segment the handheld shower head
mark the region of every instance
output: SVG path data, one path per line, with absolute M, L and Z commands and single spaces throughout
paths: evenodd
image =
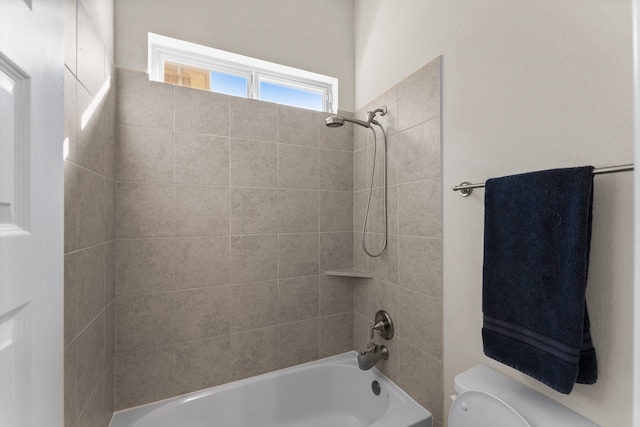
M 325 123 L 327 127 L 340 127 L 344 125 L 344 120 L 342 117 L 338 116 L 330 116 L 325 119 Z
M 336 127 L 344 126 L 344 122 L 349 122 L 357 124 L 367 128 L 369 128 L 371 123 L 360 120 L 341 116 L 331 116 L 327 118 L 326 117 L 325 122 L 326 126 L 335 128 Z

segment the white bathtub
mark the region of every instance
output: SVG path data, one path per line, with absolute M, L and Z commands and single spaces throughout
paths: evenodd
M 368 371 L 358 370 L 356 352 L 348 352 L 340 355 L 184 395 L 162 401 L 118 412 L 114 416 L 110 427 L 317 427 L 432 427 L 431 414 L 419 405 L 375 368 Z M 377 397 L 372 390 L 372 381 L 378 381 L 382 392 Z

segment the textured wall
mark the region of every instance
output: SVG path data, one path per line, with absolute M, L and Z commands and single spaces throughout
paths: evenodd
M 65 5 L 65 37 L 66 41 L 65 64 L 65 135 L 69 140 L 69 150 L 65 162 L 65 251 L 64 354 L 64 400 L 65 426 L 107 426 L 115 407 L 113 402 L 115 290 L 114 264 L 115 208 L 115 96 L 113 59 L 107 46 L 113 45 L 113 33 L 108 31 L 108 26 L 113 26 L 113 13 L 104 12 L 113 9 L 113 2 L 84 2 L 68 0 Z M 106 81 L 112 82 L 105 95 L 93 110 L 89 107 Z
M 373 154 L 373 138 L 370 130 L 354 126 L 354 241 L 355 267 L 373 273 L 374 279 L 361 279 L 355 282 L 354 345 L 356 350 L 363 351 L 368 341 L 368 330 L 373 324 L 375 311 L 385 309 L 391 316 L 396 328 L 396 336 L 390 341 L 381 340 L 376 334 L 376 341 L 384 343 L 390 350 L 390 359 L 380 364 L 381 370 L 435 416 L 437 424 L 442 418 L 442 275 L 441 190 L 440 93 L 440 58 L 437 58 L 359 110 L 357 117 L 365 117 L 367 111 L 386 105 L 389 113 L 379 120 L 389 135 L 387 151 L 388 211 L 388 244 L 385 252 L 380 258 L 369 258 L 360 247 L 362 223 L 367 200 Z M 376 173 L 366 237 L 369 252 L 378 252 L 383 238 L 381 150 L 376 163 Z
M 352 240 L 352 131 L 346 127 L 338 131 L 325 128 L 322 113 L 147 81 L 147 74 L 119 69 L 118 77 L 116 275 L 116 409 L 121 409 L 271 371 L 352 349 L 353 290 L 349 279 L 322 276 L 325 270 L 352 266 Z

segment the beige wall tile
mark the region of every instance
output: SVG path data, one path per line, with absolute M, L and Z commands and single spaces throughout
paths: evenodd
M 353 132 L 352 128 L 355 126 L 345 124 L 344 126 L 336 128 L 331 128 L 326 126 L 325 119 L 333 115 L 334 114 L 321 113 L 316 120 L 316 125 L 319 130 L 319 145 L 321 148 L 347 151 L 353 151 Z
M 353 151 L 355 152 L 360 150 L 364 148 L 373 143 L 372 135 L 370 130 L 361 126 L 352 126 L 353 131 L 354 147 Z M 362 117 L 359 113 L 356 117 Z
M 105 371 L 103 383 L 104 387 L 104 412 L 106 419 L 106 423 L 103 424 L 108 426 L 113 414 L 115 410 L 115 357 Z
M 288 190 L 279 190 L 279 229 L 280 233 L 318 232 L 319 227 L 319 192 L 315 190 Z
M 142 237 L 163 237 L 175 235 L 176 212 L 175 190 L 173 185 L 159 184 L 132 184 L 118 183 L 116 191 L 117 219 L 116 234 L 119 238 Z
M 104 167 L 104 154 L 105 124 L 102 108 L 99 106 L 92 111 L 89 106 L 92 101 L 93 97 L 81 84 L 77 84 L 77 91 L 78 131 L 77 136 L 77 163 L 82 166 L 94 172 L 102 174 Z
M 358 280 L 353 280 L 354 304 L 354 311 L 358 313 L 363 316 L 369 316 L 369 294 L 373 279 L 360 279 Z
M 79 1 L 77 9 L 77 76 L 79 81 L 90 91 L 92 95 L 96 95 L 100 89 L 104 81 L 104 47 L 97 30 L 94 27 L 82 3 Z
M 266 189 L 231 187 L 231 234 L 270 234 L 278 232 L 278 189 Z
M 173 85 L 149 81 L 147 73 L 120 69 L 119 67 L 116 78 L 117 86 L 117 122 L 120 124 L 173 130 L 174 101 L 173 94 Z
M 379 188 L 372 191 L 368 220 L 367 221 L 367 231 L 374 233 L 384 233 L 384 209 L 385 205 L 383 188 Z M 387 230 L 389 234 L 398 234 L 398 186 L 388 186 L 386 198 L 387 216 Z M 359 218 L 360 222 L 364 219 L 364 215 L 366 207 L 366 198 L 368 198 L 368 191 L 365 191 L 364 198 L 365 198 L 362 213 Z
M 345 277 L 341 277 L 321 275 L 320 278 L 320 315 L 324 316 L 343 313 L 353 311 L 354 307 L 354 300 L 353 279 Z
M 104 405 L 103 400 L 103 384 L 102 381 L 98 387 L 92 392 L 87 403 L 81 412 L 77 423 L 77 427 L 98 427 L 103 425 L 103 418 L 104 414 L 102 413 Z
M 176 185 L 176 236 L 228 235 L 230 216 L 229 188 L 222 187 Z
M 354 324 L 352 311 L 340 314 L 322 317 L 320 320 L 321 324 L 320 331 L 320 352 L 319 357 L 322 358 L 331 356 L 353 350 L 353 328 Z
M 105 240 L 111 240 L 115 239 L 116 217 L 117 214 L 116 209 L 116 183 L 109 179 L 104 179 L 104 200 L 105 214 L 104 212 L 105 220 Z
M 114 240 L 108 242 L 104 245 L 105 257 L 104 299 L 105 305 L 109 304 L 115 297 L 116 293 L 116 254 L 115 249 L 116 245 Z
M 224 335 L 230 333 L 231 301 L 231 290 L 229 286 L 185 290 L 177 291 L 175 295 L 175 342 L 182 342 Z
M 400 132 L 420 123 L 440 115 L 440 56 L 426 66 L 420 69 L 410 76 L 398 84 L 398 129 Z
M 319 266 L 319 237 L 318 233 L 309 233 L 307 234 L 281 234 L 279 237 L 279 275 L 281 278 L 317 275 Z
M 440 238 L 442 234 L 441 227 L 441 217 L 442 213 L 441 202 L 441 178 L 427 180 L 404 184 L 401 184 L 399 190 L 399 232 L 403 235 L 409 235 Z
M 180 132 L 175 132 L 175 183 L 218 185 L 229 185 L 229 139 L 225 137 L 204 135 Z
M 104 344 L 104 366 L 107 367 L 111 364 L 115 355 L 115 300 L 106 307 L 104 313 L 105 321 Z
M 208 91 L 188 88 L 187 87 L 175 86 L 175 130 L 182 131 L 223 136 L 229 136 L 229 98 L 228 96 Z
M 318 149 L 314 147 L 306 147 L 282 144 L 278 144 L 278 184 L 279 188 L 318 189 L 319 181 L 318 153 Z
M 353 266 L 353 233 L 346 232 L 340 233 L 320 233 L 320 272 L 324 272 L 330 270 L 350 268 Z
M 173 395 L 174 385 L 174 347 L 170 346 L 120 355 L 116 356 L 115 373 L 115 409 L 118 410 L 148 403 L 167 398 Z
M 394 322 L 397 323 L 399 314 L 398 286 L 374 278 L 369 290 L 368 315 L 365 317 L 372 322 L 374 321 L 376 312 L 380 310 L 386 311 Z
M 241 379 L 272 371 L 278 369 L 278 327 L 274 326 L 255 330 L 230 335 L 231 355 L 231 372 L 234 380 Z
M 399 284 L 404 287 L 418 291 L 439 299 L 442 299 L 442 240 L 438 239 L 404 236 L 399 236 Z
M 74 341 L 64 349 L 64 427 L 73 427 L 78 415 L 77 400 L 77 340 Z
M 174 292 L 168 293 L 160 293 L 130 296 L 120 296 L 116 298 L 116 354 L 174 344 Z
M 257 141 L 249 141 L 237 139 L 230 139 L 230 185 L 237 186 L 276 188 L 278 176 L 277 151 L 277 144 Z
M 231 236 L 231 283 L 240 283 L 253 282 L 277 279 L 278 273 L 278 235 L 259 235 L 255 236 Z
M 230 349 L 230 335 L 215 338 L 176 344 L 175 349 L 175 385 L 174 394 L 182 394 L 230 382 L 232 378 L 230 370 L 231 366 Z
M 350 152 L 319 149 L 319 189 L 323 190 L 346 191 L 353 191 L 353 154 Z
M 236 285 L 231 286 L 231 307 L 230 312 L 231 332 L 233 333 L 275 325 L 278 323 L 278 281 L 269 281 L 248 284 Z
M 400 340 L 400 361 L 399 386 L 421 405 L 429 410 L 435 418 L 442 419 L 442 408 L 443 404 L 442 387 L 442 363 L 436 360 L 409 344 L 404 340 Z
M 85 169 L 77 168 L 78 190 L 78 202 L 77 211 L 78 215 L 77 230 L 78 248 L 83 248 L 101 243 L 105 240 L 105 216 L 104 185 L 102 177 Z
M 270 141 L 273 142 L 277 141 L 277 104 L 236 97 L 230 97 L 230 137 L 254 140 Z
M 368 148 L 363 148 L 358 151 L 354 152 L 353 157 L 353 189 L 356 191 L 369 189 L 369 184 L 371 177 L 370 167 L 368 168 Z
M 65 66 L 64 75 L 64 136 L 69 139 L 69 150 L 65 160 L 77 162 L 77 140 L 79 127 L 77 99 L 77 81 L 74 75 Z M 65 9 L 69 8 L 68 7 L 69 0 L 65 0 Z M 75 16 L 75 1 L 73 1 L 74 5 L 73 6 Z M 66 22 L 64 27 L 67 27 Z
M 442 301 L 417 292 L 400 288 L 399 305 L 400 314 L 396 322 L 398 336 L 405 340 L 412 345 L 425 352 L 437 360 L 442 360 Z
M 77 252 L 77 319 L 78 331 L 83 330 L 104 308 L 104 286 L 105 268 L 104 264 L 105 258 L 104 249 L 104 245 L 99 245 Z
M 286 279 L 279 280 L 279 323 L 288 323 L 318 317 L 319 313 L 319 276 L 311 276 Z
M 298 322 L 279 325 L 278 330 L 279 354 L 279 368 L 284 368 L 319 359 L 319 319 L 315 318 Z
M 99 383 L 104 371 L 104 317 L 102 314 L 93 320 L 89 326 L 81 332 L 77 339 L 77 398 L 78 410 L 81 410 L 87 402 L 92 392 Z
M 367 347 L 367 343 L 371 341 L 369 337 L 371 327 L 373 326 L 373 321 L 357 313 L 354 313 L 354 327 L 353 339 L 354 350 L 358 352 L 366 351 Z
M 299 145 L 312 146 L 314 147 L 318 145 L 318 121 L 320 113 L 310 110 L 282 105 L 278 105 L 278 142 L 282 143 Z
M 353 219 L 354 215 L 353 208 L 353 193 L 349 191 L 320 191 L 320 231 L 353 231 Z
M 167 291 L 175 289 L 176 247 L 174 239 L 128 239 L 116 241 L 116 261 L 117 295 L 129 295 Z
M 78 307 L 77 303 L 78 295 L 78 252 L 64 256 L 64 345 L 66 346 L 77 336 L 77 311 Z
M 117 158 L 117 133 L 115 119 L 115 111 L 108 113 L 106 105 L 103 109 L 102 117 L 104 121 L 104 133 L 103 150 L 104 166 L 103 171 L 105 176 L 113 180 L 116 178 Z M 114 92 L 115 88 L 110 90 Z
M 357 116 L 363 119 L 366 117 L 366 113 L 385 106 L 387 107 L 387 113 L 383 116 L 379 114 L 376 116 L 376 120 L 385 128 L 387 135 L 393 135 L 397 133 L 398 117 L 398 87 L 396 85 L 369 103 L 364 107 L 360 109 Z
M 170 183 L 174 182 L 174 131 L 167 130 L 118 125 L 117 130 L 118 145 L 117 156 L 117 179 L 121 182 L 159 182 Z
M 77 237 L 79 217 L 79 202 L 78 167 L 66 160 L 64 163 L 64 252 L 67 253 L 77 249 L 78 245 Z
M 399 183 L 399 162 L 400 164 L 399 155 L 399 135 L 393 135 L 388 137 L 387 142 L 387 183 L 390 185 L 395 185 Z
M 362 244 L 362 232 L 354 232 L 353 234 L 354 268 L 358 269 L 365 272 L 369 271 L 369 262 L 370 258 L 364 251 Z
M 387 245 L 383 254 L 379 256 L 370 259 L 370 271 L 376 277 L 394 284 L 398 284 L 398 236 L 390 235 L 387 238 Z M 367 247 L 370 252 L 378 253 L 383 244 L 384 238 L 384 234 L 368 234 Z
M 174 240 L 176 253 L 176 289 L 182 289 L 195 288 L 228 284 L 230 280 L 229 270 L 230 266 L 230 239 L 227 235 L 218 237 L 206 237 L 182 238 Z
M 440 135 L 440 123 L 439 116 L 404 131 L 398 135 L 399 182 L 404 183 L 441 176 Z

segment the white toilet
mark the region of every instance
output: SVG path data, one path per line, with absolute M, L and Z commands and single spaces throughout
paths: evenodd
M 479 365 L 457 375 L 454 381 L 454 387 L 457 394 L 449 412 L 448 427 L 455 427 L 597 427 L 597 425 L 555 401 L 516 381 L 483 365 Z

